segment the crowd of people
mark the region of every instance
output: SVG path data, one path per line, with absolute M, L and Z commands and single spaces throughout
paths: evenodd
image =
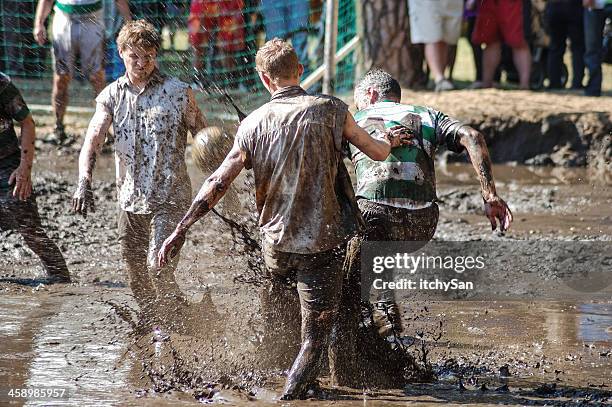
M 453 76 L 458 40 L 463 33 L 472 46 L 476 74 L 473 88 L 494 86 L 500 79 L 501 65 L 515 76 L 521 90 L 532 87 L 532 55 L 542 33 L 546 38 L 543 42 L 548 51 L 545 72 L 550 90 L 564 88 L 567 80 L 563 60 L 568 38 L 571 45 L 573 75 L 568 85 L 573 89 L 583 89 L 587 96 L 601 95 L 602 69 L 602 47 L 605 21 L 612 16 L 612 0 L 445 0 L 438 2 L 423 0 L 407 0 L 410 14 L 411 43 L 423 45 L 425 58 L 435 91 L 454 90 Z M 176 0 L 169 2 L 154 0 L 129 0 L 117 2 L 106 0 L 73 3 L 96 4 L 95 10 L 84 13 L 78 9 L 71 11 L 58 0 L 55 9 L 54 28 L 60 32 L 68 32 L 71 23 L 88 20 L 96 32 L 103 32 L 100 11 L 103 5 L 114 11 L 106 21 L 128 21 L 131 17 L 148 19 L 159 30 L 167 26 L 172 34 L 182 27 L 188 31 L 196 76 L 220 79 L 211 72 L 223 72 L 226 85 L 246 87 L 240 79 L 244 66 L 252 66 L 258 37 L 291 39 L 308 73 L 310 69 L 308 39 L 315 31 L 320 38 L 323 0 L 298 0 L 290 2 L 276 2 L 265 0 Z M 45 20 L 51 9 L 52 0 L 41 0 L 34 21 L 34 41 L 23 31 L 31 10 L 26 9 L 29 3 L 6 0 L 3 17 L 5 25 L 17 25 L 19 29 L 5 32 L 5 42 L 17 45 L 6 49 L 5 70 L 36 73 L 41 71 L 40 63 L 32 62 L 44 57 L 42 49 L 31 46 L 35 41 L 42 45 Z M 54 79 L 54 100 L 62 100 L 67 82 L 62 72 Z M 115 24 L 102 41 L 111 42 L 121 24 Z M 82 76 L 91 80 L 90 65 L 84 65 Z M 99 77 L 93 83 L 96 93 L 100 91 Z M 122 65 L 117 74 L 111 73 L 113 79 L 124 72 Z M 62 39 L 60 34 L 53 53 L 57 58 L 58 41 Z M 28 53 L 21 59 L 14 54 L 19 52 Z M 543 22 L 543 28 L 536 24 L 534 19 Z M 22 70 L 16 65 L 23 59 Z M 585 67 L 589 78 L 585 83 Z M 92 38 L 85 37 L 88 44 Z
M 409 0 L 409 5 L 412 42 L 424 45 L 425 58 L 435 83 L 435 91 L 450 90 L 456 88 L 451 80 L 457 42 L 460 36 L 463 21 L 467 22 L 467 36 L 472 48 L 476 70 L 474 88 L 490 88 L 498 78 L 503 46 L 511 47 L 513 64 L 518 73 L 518 82 L 521 89 L 531 89 L 532 48 L 534 48 L 532 30 L 541 28 L 532 26 L 532 11 L 538 12 L 537 5 L 543 1 L 521 0 L 446 0 L 439 2 L 424 0 Z M 550 89 L 562 89 L 562 69 L 567 40 L 571 42 L 572 64 L 571 88 L 583 90 L 586 96 L 600 96 L 602 83 L 602 49 L 605 19 L 612 17 L 612 0 L 547 0 L 544 5 L 543 16 L 544 29 L 549 38 L 546 68 Z M 588 70 L 588 82 L 584 83 L 585 65 Z

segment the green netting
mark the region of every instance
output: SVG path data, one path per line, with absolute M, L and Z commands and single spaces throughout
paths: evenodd
M 325 20 L 323 0 L 291 0 L 287 1 L 267 0 L 170 0 L 164 1 L 142 0 L 129 0 L 133 15 L 150 20 L 162 33 L 163 45 L 159 58 L 160 69 L 189 82 L 214 83 L 239 99 L 247 109 L 266 96 L 256 74 L 254 60 L 255 52 L 267 37 L 277 36 L 291 39 L 306 69 L 305 76 L 322 64 Z M 11 76 L 23 92 L 28 103 L 49 104 L 51 90 L 52 64 L 50 43 L 39 47 L 33 39 L 32 30 L 37 0 L 0 0 L 0 70 Z M 113 0 L 103 0 L 106 30 L 105 71 L 108 82 L 123 74 L 124 69 L 114 41 L 122 22 Z M 339 0 L 339 17 L 338 50 L 355 35 L 355 0 Z M 92 106 L 93 91 L 77 69 L 75 80 L 70 88 L 70 106 Z M 350 88 L 353 83 L 354 62 L 351 55 L 337 67 L 336 89 L 341 92 Z M 200 44 L 201 58 L 194 57 L 192 44 Z M 195 69 L 196 59 L 200 61 L 201 69 Z M 203 93 L 201 98 L 209 98 L 215 95 Z M 321 88 L 317 85 L 310 90 L 316 91 Z

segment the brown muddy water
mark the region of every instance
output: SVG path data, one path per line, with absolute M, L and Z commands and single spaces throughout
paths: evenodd
M 0 244 L 0 405 L 68 405 L 72 406 L 141 405 L 196 405 L 203 402 L 236 405 L 277 404 L 284 380 L 283 371 L 261 365 L 257 346 L 262 336 L 257 286 L 243 283 L 253 273 L 247 269 L 244 251 L 234 240 L 228 226 L 212 214 L 193 227 L 183 252 L 176 278 L 188 301 L 160 307 L 155 321 L 143 322 L 127 284 L 116 240 L 116 211 L 112 156 L 102 156 L 95 173 L 96 212 L 85 220 L 72 216 L 68 209 L 76 178 L 76 153 L 48 150 L 38 155 L 34 175 L 39 207 L 50 235 L 59 243 L 76 282 L 69 285 L 44 285 L 40 279 L 42 268 L 17 235 L 1 231 Z M 604 290 L 597 299 L 547 300 L 546 296 L 512 301 L 423 300 L 402 302 L 405 341 L 417 356 L 425 352 L 437 379 L 432 382 L 410 384 L 401 389 L 333 388 L 323 377 L 323 400 L 282 403 L 288 405 L 397 405 L 402 402 L 423 405 L 495 404 L 514 405 L 608 405 L 612 404 L 612 295 Z M 592 241 L 610 245 L 612 240 L 612 183 L 583 169 L 501 166 L 493 168 L 500 196 L 507 200 L 516 218 L 511 230 L 503 236 L 491 232 L 487 219 L 483 217 L 477 183 L 472 168 L 462 164 L 441 165 L 437 168 L 441 216 L 435 239 L 441 241 Z M 66 388 L 67 398 L 17 399 L 6 396 L 9 389 Z M 199 186 L 204 176 L 190 165 L 194 188 Z M 252 197 L 240 193 L 241 205 L 248 208 Z M 534 270 L 531 277 L 544 280 L 550 277 Z M 242 222 L 249 214 L 231 215 Z

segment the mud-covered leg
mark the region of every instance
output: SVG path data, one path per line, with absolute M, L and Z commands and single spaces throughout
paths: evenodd
M 155 290 L 147 269 L 147 255 L 149 244 L 149 215 L 137 215 L 122 211 L 119 216 L 119 237 L 121 244 L 121 249 L 122 257 L 126 265 L 129 278 L 129 284 L 133 294 L 142 312 L 144 312 L 151 306 L 155 299 Z
M 11 204 L 13 217 L 16 231 L 20 233 L 24 239 L 26 244 L 40 259 L 44 268 L 49 276 L 54 278 L 59 282 L 70 282 L 70 275 L 64 257 L 55 242 L 47 236 L 42 226 L 36 203 L 33 197 L 24 202 L 15 201 Z
M 299 350 L 301 330 L 300 319 L 300 304 L 297 292 L 287 281 L 286 275 L 293 273 L 283 258 L 285 254 L 277 256 L 266 254 L 266 261 L 271 277 L 265 286 L 260 290 L 260 298 L 264 323 L 264 330 L 262 340 L 258 352 L 263 358 L 262 362 L 265 367 L 285 369 L 290 367 Z
M 360 387 L 361 383 L 360 376 L 361 369 L 359 365 L 360 361 L 357 342 L 359 325 L 361 318 L 361 262 L 360 253 L 362 241 L 362 237 L 355 237 L 348 243 L 345 263 L 343 267 L 343 283 L 337 321 L 333 329 L 329 351 L 329 360 L 331 377 L 333 385 L 341 386 Z
M 318 375 L 321 367 L 321 357 L 325 348 L 329 345 L 333 327 L 337 319 L 339 297 L 342 287 L 342 265 L 344 258 L 345 250 L 343 248 L 313 255 L 302 255 L 298 267 L 298 287 L 302 317 L 302 342 L 300 351 L 290 370 L 284 390 L 282 398 L 286 400 L 304 397 Z

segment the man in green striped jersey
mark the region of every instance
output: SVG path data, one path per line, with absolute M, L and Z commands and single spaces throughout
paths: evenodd
M 480 181 L 485 213 L 494 231 L 499 221 L 500 230 L 505 231 L 510 225 L 513 216 L 506 203 L 497 195 L 491 169 L 491 162 L 483 135 L 474 129 L 431 108 L 400 103 L 401 91 L 399 83 L 388 73 L 379 69 L 374 69 L 366 74 L 357 86 L 354 93 L 355 104 L 359 110 L 355 116 L 357 123 L 371 134 L 377 131 L 399 125 L 404 125 L 413 136 L 412 143 L 393 148 L 385 161 L 373 161 L 354 146 L 350 145 L 350 154 L 355 167 L 357 178 L 356 196 L 367 226 L 365 239 L 372 241 L 428 241 L 433 237 L 438 221 L 434 159 L 437 148 L 442 145 L 457 153 L 467 151 Z M 384 293 L 376 307 L 385 309 L 395 330 L 401 331 L 399 312 L 391 293 Z
M 33 35 L 39 45 L 44 45 L 47 39 L 45 22 L 51 11 L 52 6 L 55 3 L 52 27 L 53 64 L 54 70 L 52 96 L 52 104 L 56 120 L 54 132 L 57 141 L 61 143 L 65 141 L 66 137 L 63 121 L 68 102 L 68 89 L 69 83 L 74 73 L 76 57 L 79 56 L 81 73 L 89 80 L 96 95 L 105 87 L 105 79 L 103 62 L 104 56 L 104 25 L 102 5 L 102 0 L 39 0 L 37 7 Z M 130 21 L 131 17 L 129 9 L 128 0 L 116 0 L 117 6 L 125 21 Z

